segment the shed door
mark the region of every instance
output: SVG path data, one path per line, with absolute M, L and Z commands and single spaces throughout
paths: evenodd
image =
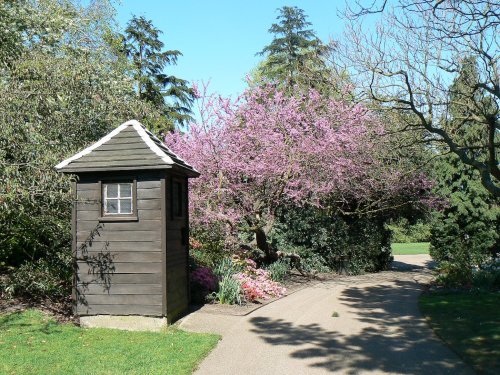
M 182 311 L 187 307 L 189 300 L 189 283 L 188 260 L 188 213 L 187 190 L 187 178 L 176 177 L 172 177 L 170 182 L 170 194 L 166 194 L 170 202 L 170 211 L 168 214 L 169 220 L 166 221 L 167 229 L 167 246 L 166 250 L 167 270 L 167 286 L 168 290 L 167 299 L 167 315 Z

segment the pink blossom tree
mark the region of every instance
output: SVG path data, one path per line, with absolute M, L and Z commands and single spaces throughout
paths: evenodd
M 390 149 L 389 138 L 384 136 L 384 128 L 373 113 L 362 105 L 322 97 L 314 90 L 303 95 L 289 96 L 269 86 L 252 88 L 235 101 L 213 96 L 202 97 L 202 121 L 192 125 L 187 134 L 174 133 L 167 136 L 166 143 L 177 153 L 188 160 L 201 172 L 201 177 L 191 181 L 190 194 L 191 215 L 193 222 L 207 224 L 217 222 L 225 223 L 234 232 L 242 230 L 253 233 L 257 247 L 263 251 L 268 259 L 276 259 L 276 251 L 269 246 L 267 236 L 273 225 L 277 209 L 287 204 L 333 207 L 341 210 L 371 212 L 386 209 L 420 199 L 421 193 L 428 190 L 430 184 L 423 177 L 401 172 L 394 163 L 389 163 L 386 150 Z

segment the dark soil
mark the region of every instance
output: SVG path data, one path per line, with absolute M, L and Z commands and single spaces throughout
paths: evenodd
M 24 311 L 30 309 L 38 309 L 50 315 L 59 322 L 64 323 L 70 322 L 73 323 L 78 324 L 78 318 L 72 315 L 72 307 L 70 299 L 55 302 L 48 299 L 44 300 L 34 300 L 27 298 L 20 297 L 12 298 L 4 298 L 4 295 L 0 300 L 0 314 L 6 314 Z

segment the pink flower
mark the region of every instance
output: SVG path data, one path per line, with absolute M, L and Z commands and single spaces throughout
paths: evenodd
M 384 123 L 364 105 L 326 97 L 313 90 L 306 95 L 288 96 L 270 85 L 248 89 L 241 97 L 231 100 L 215 95 L 200 95 L 200 122 L 190 125 L 190 132 L 167 134 L 165 141 L 173 151 L 196 167 L 202 173 L 199 178 L 190 180 L 190 217 L 194 225 L 202 225 L 209 228 L 212 223 L 224 224 L 226 238 L 237 238 L 239 228 L 270 223 L 274 219 L 277 209 L 291 202 L 298 206 L 310 204 L 319 207 L 327 200 L 347 208 L 368 206 L 374 211 L 396 206 L 402 202 L 420 202 L 427 205 L 431 183 L 417 172 L 409 172 L 395 160 L 391 150 L 395 147 L 386 133 Z
M 191 272 L 190 276 L 192 282 L 197 283 L 202 289 L 208 293 L 217 290 L 217 284 L 218 283 L 217 278 L 213 273 L 211 269 L 207 267 L 200 267 Z
M 279 283 L 271 280 L 267 270 L 256 268 L 256 264 L 252 259 L 247 259 L 246 262 L 247 266 L 244 272 L 238 273 L 234 277 L 239 280 L 247 301 L 254 301 L 257 299 L 268 299 L 274 297 L 280 297 L 286 294 L 286 288 Z

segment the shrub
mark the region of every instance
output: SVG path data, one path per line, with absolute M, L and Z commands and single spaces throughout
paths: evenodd
M 331 271 L 329 267 L 325 264 L 325 260 L 320 255 L 315 253 L 310 249 L 305 248 L 301 247 L 297 249 L 297 253 L 301 256 L 301 270 L 309 274 L 320 273 L 325 273 Z
M 297 252 L 303 259 L 303 263 L 308 264 L 308 268 L 319 267 L 315 270 L 323 273 L 325 265 L 329 270 L 342 271 L 352 274 L 356 274 L 364 272 L 374 272 L 387 269 L 391 259 L 390 246 L 390 233 L 384 226 L 384 218 L 372 217 L 343 217 L 339 215 L 332 215 L 323 210 L 312 207 L 291 207 L 280 212 L 279 220 L 270 235 L 273 245 L 278 249 L 291 252 Z
M 472 282 L 471 276 L 472 274 L 471 270 L 458 263 L 454 262 L 444 261 L 440 261 L 438 269 L 438 275 L 436 278 L 436 283 L 443 286 L 450 288 L 462 287 L 465 283 L 470 287 Z
M 265 270 L 259 269 L 259 275 L 250 275 L 245 273 L 241 273 L 234 275 L 240 284 L 246 300 L 250 301 L 254 301 L 258 299 L 268 299 L 274 297 L 278 297 L 282 296 L 286 293 L 286 289 L 280 284 L 271 280 L 268 274 Z
M 497 200 L 489 194 L 482 185 L 478 172 L 461 164 L 456 156 L 448 156 L 440 161 L 436 168 L 438 180 L 437 188 L 440 194 L 447 199 L 447 204 L 442 210 L 433 214 L 430 253 L 433 258 L 441 264 L 441 268 L 445 268 L 444 275 L 453 283 L 469 286 L 473 283 L 473 269 L 480 269 L 500 252 L 500 207 Z
M 485 269 L 479 270 L 473 274 L 473 286 L 478 289 L 495 290 L 500 290 L 500 265 L 495 269 Z
M 191 229 L 190 246 L 190 254 L 197 264 L 213 268 L 230 254 L 224 231 L 220 224 L 212 224 L 207 226 L 197 225 L 192 225 Z
M 440 285 L 450 288 L 460 288 L 464 287 L 486 290 L 500 290 L 500 264 L 493 262 L 483 265 L 479 268 L 470 270 L 465 268 L 454 262 L 442 261 L 438 269 L 439 274 L 435 281 Z
M 257 299 L 268 299 L 274 297 L 279 297 L 285 294 L 286 290 L 280 283 L 272 280 L 268 271 L 257 267 L 256 263 L 250 259 L 242 259 L 236 256 L 235 259 L 225 258 L 218 264 L 214 270 L 219 279 L 219 286 L 217 291 L 211 295 L 222 304 L 241 304 L 245 301 L 254 301 Z
M 218 284 L 217 278 L 209 267 L 199 267 L 190 272 L 191 294 L 191 298 L 193 302 L 202 303 L 208 295 L 212 293 L 217 290 Z
M 46 298 L 54 300 L 61 300 L 70 295 L 71 289 L 71 282 L 70 282 L 72 271 L 70 259 L 65 265 L 63 262 L 50 262 L 46 260 L 39 260 L 32 262 L 26 262 L 5 277 L 0 288 L 0 293 L 10 297 L 17 296 L 27 297 L 33 300 L 42 300 Z
M 391 221 L 385 226 L 391 231 L 392 237 L 392 242 L 399 243 L 408 243 L 425 242 L 429 242 L 431 237 L 430 224 L 425 222 L 421 220 L 416 221 L 414 224 L 410 223 L 408 219 L 404 218 L 399 219 Z
M 244 271 L 236 274 L 235 277 L 240 283 L 246 299 L 249 301 L 253 301 L 257 299 L 268 299 L 272 297 L 278 297 L 282 296 L 286 293 L 286 289 L 278 282 L 271 280 L 269 272 L 264 269 L 257 268 L 256 263 L 248 258 L 246 261 L 246 267 Z
M 290 263 L 288 259 L 279 259 L 266 267 L 266 269 L 269 274 L 270 279 L 277 282 L 282 282 L 288 275 L 290 271 Z
M 241 305 L 243 302 L 242 295 L 242 291 L 240 281 L 235 278 L 234 275 L 224 275 L 219 282 L 219 286 L 218 291 L 214 293 L 214 297 L 222 304 L 236 304 Z
M 210 268 L 206 267 L 200 267 L 191 272 L 191 279 L 196 283 L 200 285 L 204 290 L 211 291 L 215 291 L 217 287 L 217 279 Z

